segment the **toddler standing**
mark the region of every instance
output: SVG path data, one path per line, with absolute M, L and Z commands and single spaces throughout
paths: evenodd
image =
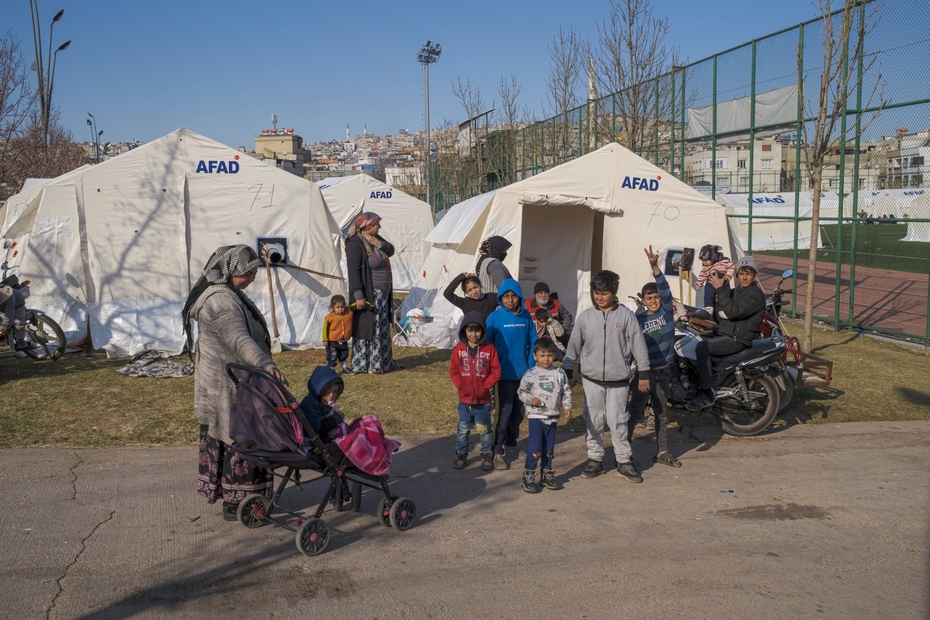
M 534 357 L 536 364 L 523 375 L 518 392 L 518 396 L 525 406 L 528 419 L 529 434 L 525 467 L 522 482 L 523 491 L 534 493 L 539 491 L 534 480 L 538 463 L 541 467 L 541 485 L 548 489 L 557 490 L 562 487 L 556 480 L 552 467 L 556 430 L 561 408 L 564 412 L 566 420 L 570 420 L 572 416 L 571 388 L 566 374 L 561 368 L 553 366 L 555 360 L 556 346 L 551 339 L 538 339 L 534 345 Z
M 335 369 L 338 361 L 342 366 L 343 374 L 355 374 L 347 367 L 347 362 L 349 350 L 348 341 L 352 336 L 352 312 L 342 295 L 334 295 L 331 300 L 330 308 L 331 312 L 324 318 L 322 338 L 327 352 L 327 361 L 329 366 Z

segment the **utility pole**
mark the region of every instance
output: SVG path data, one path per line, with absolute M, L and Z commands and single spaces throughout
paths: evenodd
M 426 202 L 430 205 L 430 184 L 429 180 L 430 146 L 429 96 L 429 65 L 438 61 L 441 54 L 441 45 L 428 40 L 421 48 L 417 56 L 417 60 L 423 65 L 424 77 L 424 103 L 425 125 L 425 143 L 426 147 L 425 154 L 425 165 L 424 169 L 425 181 Z

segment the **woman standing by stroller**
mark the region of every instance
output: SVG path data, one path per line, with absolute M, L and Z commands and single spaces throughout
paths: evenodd
M 349 228 L 345 248 L 348 274 L 349 300 L 353 310 L 353 321 L 352 330 L 354 341 L 351 366 L 353 372 L 362 373 L 380 374 L 400 369 L 400 365 L 393 358 L 390 330 L 392 307 L 392 276 L 390 258 L 394 253 L 394 246 L 379 235 L 381 217 L 370 211 L 361 214 Z
M 239 502 L 249 494 L 261 493 L 269 498 L 274 480 L 270 471 L 252 466 L 230 449 L 229 413 L 235 397 L 235 386 L 226 375 L 225 366 L 231 362 L 262 368 L 283 382 L 284 378 L 272 360 L 267 326 L 261 313 L 243 291 L 253 282 L 261 261 L 254 249 L 245 245 L 222 246 L 213 253 L 187 299 L 182 314 L 188 347 L 196 353 L 194 410 L 200 422 L 198 493 L 211 504 L 222 497 L 224 520 L 235 521 Z M 196 346 L 192 346 L 191 319 L 198 322 L 198 336 Z

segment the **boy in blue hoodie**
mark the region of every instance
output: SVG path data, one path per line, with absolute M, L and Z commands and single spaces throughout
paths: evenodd
M 335 368 L 328 366 L 317 366 L 308 380 L 308 395 L 300 402 L 299 407 L 310 425 L 324 442 L 332 441 L 338 433 L 340 426 L 345 430 L 345 422 L 340 410 L 335 406 L 335 402 L 344 390 L 344 380 L 336 373 Z
M 498 292 L 499 307 L 491 313 L 486 322 L 487 338 L 494 346 L 498 354 L 502 372 L 498 387 L 498 418 L 493 449 L 495 469 L 509 469 L 509 464 L 504 459 L 505 450 L 510 451 L 514 456 L 518 456 L 517 441 L 519 437 L 519 429 L 524 417 L 524 407 L 518 396 L 520 381 L 530 366 L 534 365 L 533 350 L 537 335 L 533 319 L 524 307 L 524 300 L 519 283 L 511 277 L 501 283 Z

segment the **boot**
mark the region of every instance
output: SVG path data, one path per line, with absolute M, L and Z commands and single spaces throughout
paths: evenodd
M 482 452 L 481 455 L 481 470 L 486 471 L 490 471 L 494 469 L 493 462 L 493 454 L 490 452 Z
M 535 481 L 535 470 L 525 470 L 522 479 L 522 487 L 525 492 L 532 493 L 538 493 L 539 491 Z
M 456 452 L 456 456 L 455 460 L 453 464 L 453 468 L 457 469 L 461 469 L 466 466 L 467 458 L 467 452 Z
M 541 483 L 544 488 L 551 490 L 558 490 L 562 488 L 562 485 L 555 479 L 555 475 L 553 470 L 543 470 L 541 478 Z

